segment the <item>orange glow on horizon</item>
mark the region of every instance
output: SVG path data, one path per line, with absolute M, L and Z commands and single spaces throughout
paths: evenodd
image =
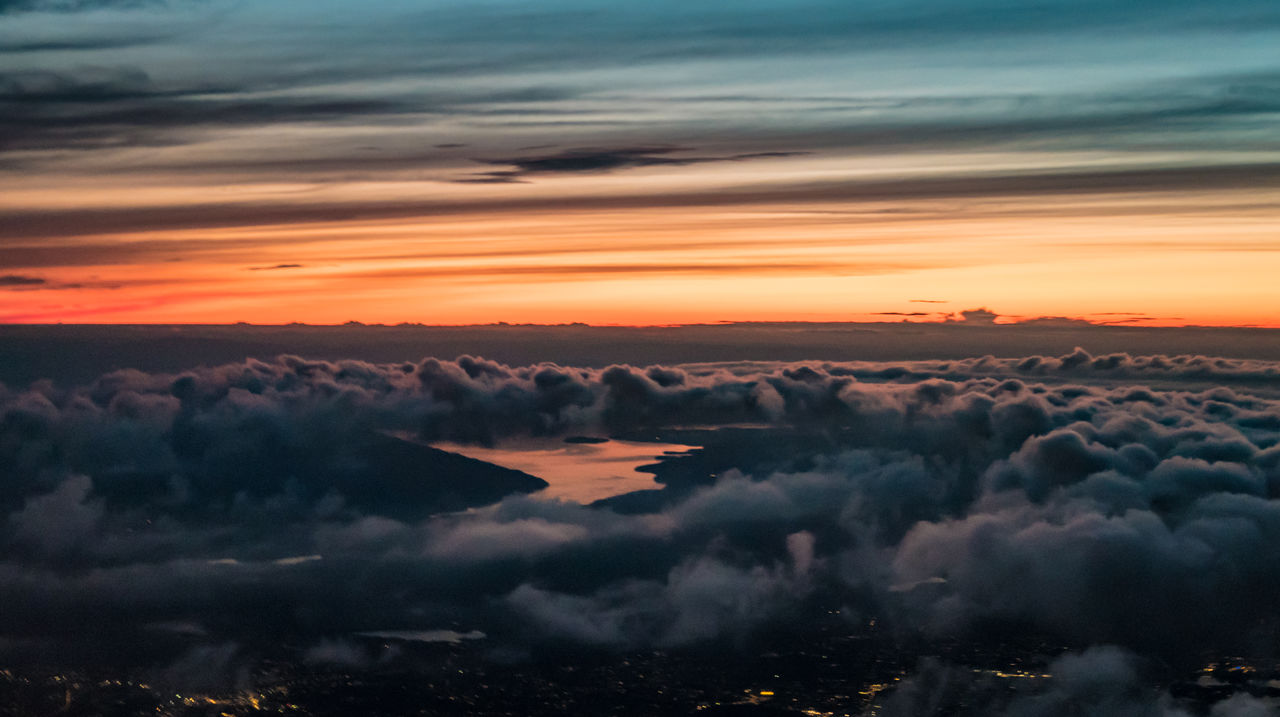
M 689 201 L 652 194 L 666 176 L 657 172 L 593 180 L 577 177 L 510 189 L 421 183 L 396 185 L 394 197 L 424 194 L 449 200 L 439 205 L 368 204 L 369 187 L 327 187 L 295 209 L 277 211 L 263 198 L 289 188 L 256 185 L 228 192 L 246 201 L 207 209 L 192 201 L 200 187 L 140 185 L 130 211 L 98 210 L 103 223 L 62 221 L 45 236 L 18 237 L 7 249 L 13 286 L 0 287 L 0 323 L 361 323 L 666 325 L 750 321 L 938 321 L 963 310 L 986 305 L 1010 320 L 1057 316 L 1150 326 L 1245 325 L 1280 327 L 1280 248 L 1275 239 L 1275 191 L 1253 190 L 882 198 L 791 191 L 741 197 L 727 189 L 725 167 L 684 171 L 671 185 L 691 192 Z M 66 196 L 30 190 L 16 200 L 72 212 Z M 833 171 L 797 161 L 783 167 L 805 176 Z M 122 198 L 116 189 L 102 188 L 82 201 Z M 518 190 L 526 199 L 501 199 Z

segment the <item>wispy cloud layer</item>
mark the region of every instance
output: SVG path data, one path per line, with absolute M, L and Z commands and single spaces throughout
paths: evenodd
M 813 213 L 826 212 L 828 234 L 880 245 L 857 262 L 881 265 L 925 236 L 953 249 L 922 251 L 956 271 L 947 280 L 910 276 L 923 262 L 901 260 L 901 297 L 884 284 L 863 283 L 850 293 L 875 299 L 864 311 L 907 311 L 906 298 L 937 287 L 967 301 L 995 301 L 954 292 L 955 286 L 1008 283 L 1006 261 L 1046 272 L 1068 260 L 1158 285 L 1138 293 L 1166 301 L 1182 288 L 1169 280 L 1216 246 L 1250 252 L 1204 285 L 1236 307 L 1189 320 L 1257 323 L 1247 307 L 1269 291 L 1257 277 L 1274 273 L 1274 245 L 1229 222 L 1256 222 L 1275 202 L 1277 75 L 1273 49 L 1280 37 L 1280 17 L 1270 2 L 1164 3 L 1156 14 L 1147 2 L 1038 3 L 1031 8 L 984 0 L 854 4 L 826 0 L 599 5 L 571 0 L 414 5 L 384 0 L 363 5 L 324 0 L 300 9 L 280 2 L 24 0 L 0 5 L 0 263 L 16 273 L 44 272 L 69 286 L 101 279 L 123 285 L 144 274 L 224 293 L 221 304 L 200 294 L 128 292 L 129 300 L 35 301 L 33 291 L 10 316 L 74 319 L 87 313 L 110 320 L 225 320 L 244 295 L 286 298 L 296 289 L 280 274 L 242 274 L 239 267 L 295 263 L 341 267 L 334 277 L 374 272 L 390 241 L 355 242 L 319 257 L 289 250 L 318 236 L 308 224 L 347 223 L 352 235 L 400 224 L 402 255 L 419 226 L 460 217 L 486 217 L 492 225 L 465 237 L 478 248 L 509 239 L 536 248 L 556 243 L 524 224 L 541 211 L 629 217 L 628 231 L 563 230 L 600 248 L 661 233 L 675 215 L 717 220 L 685 234 L 726 239 L 716 257 L 629 256 L 633 266 L 724 264 L 754 251 L 742 235 L 769 236 L 779 251 L 767 262 L 808 267 Z M 512 319 L 518 303 L 430 293 L 414 301 L 452 309 L 455 321 Z M 1164 233 L 1179 266 L 1137 273 L 1120 225 L 1140 244 Z M 1027 278 L 1043 294 L 1029 312 L 1071 314 L 1069 290 Z M 618 280 L 606 305 L 617 313 L 651 291 Z M 281 319 L 344 321 L 334 301 L 308 301 L 308 313 Z M 403 320 L 370 292 L 359 300 L 366 320 Z M 698 305 L 711 286 L 687 284 L 679 305 Z M 729 300 L 763 313 L 755 286 Z M 1113 277 L 1098 281 L 1118 303 L 1127 292 Z M 338 277 L 326 285 L 328 294 L 350 296 L 354 288 Z M 245 232 L 256 232 L 256 253 L 234 249 Z M 173 231 L 212 230 L 196 245 Z M 888 228 L 888 217 L 934 221 Z M 1040 257 L 1017 256 L 1024 242 L 1029 236 Z M 174 317 L 136 308 L 164 304 Z M 741 211 L 758 215 L 749 231 Z

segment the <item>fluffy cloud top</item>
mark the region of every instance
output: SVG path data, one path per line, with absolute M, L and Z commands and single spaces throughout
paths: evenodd
M 158 639 L 154 625 L 181 625 L 209 656 L 274 635 L 310 640 L 312 661 L 359 665 L 366 657 L 344 640 L 359 632 L 434 629 L 451 622 L 481 629 L 495 641 L 614 647 L 664 647 L 743 639 L 777 624 L 799 625 L 839 607 L 856 622 L 874 617 L 904 635 L 981 638 L 991 625 L 1020 626 L 1076 646 L 1114 644 L 1170 662 L 1271 641 L 1280 625 L 1272 597 L 1280 588 L 1280 401 L 1274 395 L 1277 364 L 1198 357 L 1093 357 L 1079 351 L 1065 356 L 896 364 L 765 364 L 584 368 L 546 364 L 515 368 L 472 357 L 391 365 L 278 358 L 163 375 L 121 371 L 76 388 L 0 389 L 0 635 L 55 652 L 69 644 Z M 655 501 L 585 506 L 524 495 L 540 485 L 482 464 L 451 462 L 423 444 L 436 440 L 493 443 L 520 436 L 560 437 L 591 432 L 699 435 L 705 448 L 662 469 Z M 1011 713 L 1053 714 L 1053 693 Z

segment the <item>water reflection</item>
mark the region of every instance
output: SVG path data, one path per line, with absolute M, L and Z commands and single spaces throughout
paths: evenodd
M 668 443 L 597 439 L 572 438 L 567 440 L 520 441 L 489 447 L 442 442 L 432 443 L 434 447 L 525 472 L 544 479 L 549 483 L 549 487 L 532 495 L 541 498 L 555 498 L 586 503 L 638 490 L 659 488 L 652 474 L 636 471 L 639 467 L 652 464 L 664 457 L 686 453 L 695 446 Z

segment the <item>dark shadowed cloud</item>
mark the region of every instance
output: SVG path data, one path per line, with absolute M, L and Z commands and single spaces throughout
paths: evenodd
M 0 287 L 25 287 L 40 286 L 47 283 L 45 279 L 39 277 L 23 275 L 8 274 L 6 275 L 0 275 Z
M 346 120 L 360 115 L 393 115 L 408 109 L 392 101 L 317 97 L 254 100 L 237 97 L 234 89 L 212 85 L 172 89 L 158 88 L 148 73 L 136 68 L 91 68 L 71 74 L 48 71 L 0 72 L 0 107 L 5 111 L 0 123 L 0 151 L 81 149 L 85 150 L 133 146 L 161 146 L 188 141 L 185 134 L 199 129 L 263 126 L 281 123 Z
M 105 8 L 131 9 L 164 4 L 164 0 L 0 0 L 0 13 L 12 13 L 28 11 L 53 12 L 74 12 Z
M 1275 394 L 1280 368 L 1273 362 L 1190 356 L 1094 356 L 1080 350 L 1067 355 L 929 362 L 800 363 L 584 368 L 547 364 L 513 367 L 474 357 L 388 364 L 279 357 L 162 375 L 122 370 L 75 388 L 0 389 L 0 577 L 0 633 L 51 644 L 87 640 L 107 615 L 116 634 L 154 635 L 156 624 L 179 625 L 200 650 L 232 644 L 248 660 L 255 635 L 288 635 L 312 646 L 366 630 L 430 630 L 456 622 L 501 642 L 625 649 L 697 645 L 782 624 L 798 626 L 836 606 L 856 621 L 873 617 L 905 637 L 978 639 L 992 625 L 1018 626 L 1076 646 L 1118 644 L 1138 655 L 1177 663 L 1208 651 L 1242 650 L 1280 629 L 1271 595 L 1280 587 L 1280 562 L 1268 547 L 1280 534 L 1280 431 Z M 518 437 L 557 441 L 571 435 L 658 436 L 703 447 L 657 468 L 658 490 L 588 506 L 529 497 L 537 479 L 427 448 L 434 439 L 497 444 Z M 1092 683 L 1088 663 L 1129 664 L 1123 653 L 1102 653 L 1062 666 L 1057 690 Z M 1052 714 L 1058 699 L 1052 690 L 1019 707 Z M 360 663 L 335 642 L 311 659 Z
M 981 324 L 993 324 L 999 315 L 985 308 L 971 309 L 960 311 L 961 320 L 968 323 Z
M 764 152 L 717 156 L 671 156 L 690 150 L 681 147 L 641 146 L 603 149 L 599 148 L 587 148 L 571 149 L 552 154 L 500 159 L 477 160 L 488 165 L 509 166 L 513 169 L 487 172 L 458 181 L 466 182 L 499 183 L 524 181 L 529 175 L 583 173 L 602 173 L 631 168 L 662 166 L 681 166 L 719 162 L 734 162 L 758 159 L 788 157 L 802 155 L 807 152 Z

